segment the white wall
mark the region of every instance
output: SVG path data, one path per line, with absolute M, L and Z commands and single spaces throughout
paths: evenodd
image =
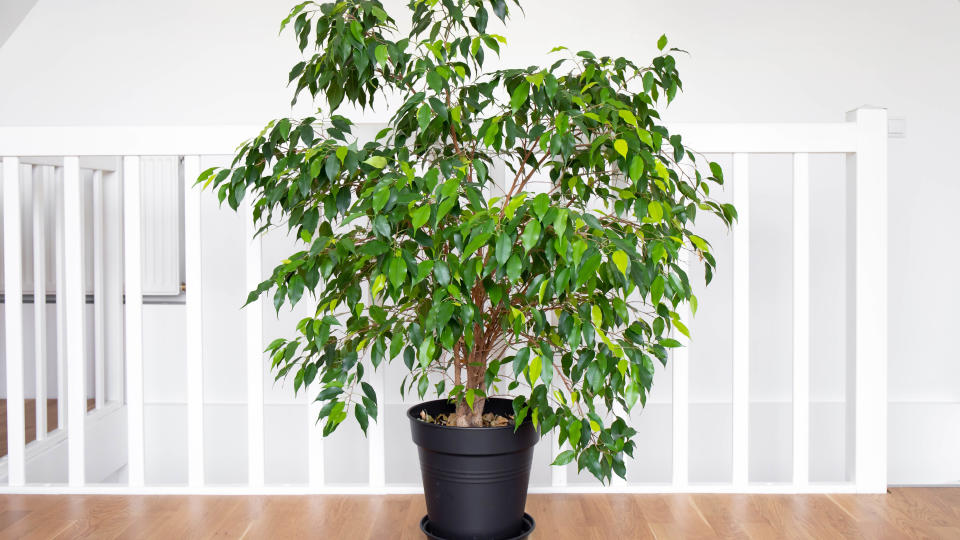
M 32 7 L 36 4 L 37 0 L 4 0 L 0 5 L 0 46 L 2 46 L 7 39 L 14 31 Z
M 888 338 L 890 354 L 890 481 L 898 484 L 960 481 L 960 440 L 955 421 L 960 415 L 960 361 L 948 337 L 960 320 L 956 310 L 960 289 L 950 270 L 960 265 L 960 255 L 950 248 L 956 228 L 951 205 L 960 195 L 960 172 L 948 166 L 958 140 L 960 80 L 960 4 L 954 0 L 765 2 L 760 0 L 717 2 L 706 0 L 669 2 L 600 0 L 589 4 L 592 11 L 570 15 L 584 4 L 575 0 L 535 1 L 525 1 L 526 17 L 519 17 L 505 33 L 510 41 L 502 65 L 545 63 L 542 54 L 557 44 L 644 59 L 653 54 L 656 38 L 665 31 L 674 45 L 692 52 L 679 60 L 686 90 L 669 112 L 669 119 L 699 121 L 836 121 L 844 111 L 866 104 L 888 107 L 891 117 L 906 119 L 907 137 L 890 140 L 890 332 Z M 0 50 L 0 125 L 218 124 L 257 123 L 288 112 L 289 92 L 284 86 L 287 69 L 296 61 L 296 50 L 289 36 L 276 38 L 277 23 L 291 3 L 284 1 L 96 1 L 40 0 Z M 814 304 L 814 397 L 826 407 L 843 398 L 842 372 L 830 372 L 831 359 L 842 347 L 841 316 L 825 299 L 842 297 L 842 269 L 837 261 L 842 190 L 819 180 L 837 174 L 829 156 L 815 166 L 813 240 L 823 261 L 813 274 L 813 290 L 825 300 Z M 753 313 L 768 313 L 770 318 L 753 320 L 753 398 L 773 402 L 789 398 L 789 359 L 781 348 L 790 311 L 781 302 L 754 303 Z M 788 298 L 789 244 L 789 223 L 776 207 L 767 212 L 755 205 L 753 240 L 766 242 L 763 254 L 776 256 L 751 261 L 759 290 L 769 290 L 769 299 Z M 694 347 L 691 398 L 714 402 L 728 395 L 729 378 L 723 374 L 730 357 L 721 332 L 707 332 Z M 242 370 L 236 383 L 207 382 L 207 394 L 225 402 L 241 402 Z M 786 181 L 781 157 L 752 157 L 751 170 L 771 172 L 764 177 Z M 751 193 L 786 205 L 784 186 L 772 182 Z M 724 419 L 719 412 L 690 415 L 693 428 Z M 706 310 L 711 298 L 722 306 L 725 285 L 720 284 L 702 300 Z M 783 453 L 772 447 L 769 474 L 776 476 Z M 755 421 L 773 427 L 779 425 L 777 413 L 762 413 Z M 703 325 L 722 328 L 724 313 L 712 314 Z M 365 119 L 383 119 L 384 109 L 363 114 Z M 286 390 L 270 391 L 267 398 L 283 401 Z M 391 0 L 394 14 L 405 1 Z M 267 335 L 283 326 L 265 325 Z M 212 356 L 207 369 L 222 365 Z M 828 464 L 829 475 L 844 474 Z M 845 429 L 831 424 L 826 434 Z

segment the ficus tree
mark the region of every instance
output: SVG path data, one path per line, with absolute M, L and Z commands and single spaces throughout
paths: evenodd
M 308 300 L 316 310 L 297 324 L 296 338 L 274 340 L 267 349 L 277 378 L 292 376 L 296 392 L 319 381 L 323 433 L 328 435 L 352 414 L 364 430 L 379 413 L 369 373 L 396 359 L 409 369 L 400 392 L 440 395 L 455 403 L 454 425 L 479 427 L 486 398 L 496 395 L 513 396 L 514 423 L 532 422 L 543 432 L 557 428 L 562 451 L 554 464 L 574 461 L 602 480 L 625 475 L 624 454 L 633 456 L 635 431 L 626 420 L 629 411 L 647 398 L 657 363 L 667 364 L 670 348 L 680 346 L 674 332 L 689 333 L 678 313 L 684 304 L 697 308 L 682 258 L 703 264 L 708 283 L 716 266 L 707 241 L 691 231 L 698 214 L 713 214 L 729 225 L 737 218 L 734 207 L 710 199 L 710 188 L 723 182 L 722 170 L 713 162 L 700 167 L 696 155 L 662 124 L 656 107 L 670 102 L 682 88 L 673 53 L 662 36 L 653 63 L 641 67 L 628 59 L 555 48 L 551 65 L 484 71 L 483 66 L 507 44 L 505 38 L 489 31 L 493 16 L 506 23 L 511 9 L 505 0 L 409 0 L 409 32 L 403 34 L 378 0 L 345 0 L 329 3 L 305 2 L 294 7 L 281 26 L 291 28 L 304 58 L 288 74 L 297 97 L 306 91 L 329 112 L 308 118 L 275 120 L 239 149 L 230 167 L 205 170 L 198 180 L 235 209 L 248 196 L 260 234 L 274 226 L 286 227 L 303 244 L 249 294 L 248 303 L 270 292 L 276 309 Z M 367 141 L 358 140 L 351 120 L 336 113 L 346 104 L 364 109 L 388 98 L 397 103 L 385 128 Z

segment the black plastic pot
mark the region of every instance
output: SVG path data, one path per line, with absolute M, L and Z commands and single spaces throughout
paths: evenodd
M 524 510 L 534 447 L 540 435 L 530 421 L 525 421 L 515 433 L 513 426 L 486 428 L 460 428 L 427 423 L 418 419 L 422 409 L 432 416 L 452 412 L 455 408 L 444 399 L 414 405 L 408 411 L 413 440 L 418 448 L 429 523 L 429 535 L 450 540 L 495 540 L 520 537 L 531 528 L 532 520 L 525 520 Z M 511 400 L 492 398 L 486 400 L 485 411 L 507 416 L 513 413 Z

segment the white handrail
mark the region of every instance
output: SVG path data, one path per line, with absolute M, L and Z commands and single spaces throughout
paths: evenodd
M 172 155 L 230 155 L 241 144 L 261 131 L 263 126 L 189 126 L 185 127 L 157 126 L 136 127 L 128 126 L 94 126 L 90 127 L 0 127 L 0 154 L 16 156 L 82 156 L 127 155 L 153 156 Z M 703 153 L 844 153 L 857 151 L 859 142 L 857 124 L 850 122 L 820 123 L 684 123 L 669 123 L 670 131 L 682 134 L 685 145 Z M 382 123 L 365 123 L 358 126 L 382 126 Z

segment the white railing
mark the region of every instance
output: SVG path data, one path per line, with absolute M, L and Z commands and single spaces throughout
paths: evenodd
M 268 485 L 264 479 L 264 409 L 262 317 L 259 305 L 248 306 L 245 316 L 245 360 L 247 367 L 247 484 L 240 486 L 212 486 L 205 483 L 202 309 L 217 309 L 203 304 L 201 290 L 203 239 L 200 216 L 200 192 L 191 186 L 200 169 L 200 155 L 231 155 L 238 143 L 260 130 L 254 127 L 0 127 L 0 154 L 3 158 L 3 199 L 8 456 L 6 460 L 9 482 L 0 492 L 236 493 L 417 492 L 419 487 L 388 485 L 385 480 L 384 406 L 385 369 L 375 375 L 382 419 L 369 429 L 369 472 L 367 485 L 350 487 L 325 485 L 323 469 L 323 438 L 310 420 L 308 465 L 304 486 Z M 616 483 L 609 487 L 567 484 L 567 469 L 554 469 L 550 485 L 532 491 L 713 492 L 885 492 L 886 486 L 887 288 L 887 218 L 886 111 L 864 107 L 850 113 L 846 122 L 771 124 L 677 124 L 673 130 L 684 134 L 684 144 L 708 154 L 732 154 L 732 191 L 740 219 L 733 233 L 733 299 L 732 482 L 715 486 L 689 482 L 689 371 L 687 350 L 681 349 L 673 356 L 672 421 L 673 453 L 672 484 Z M 122 393 L 115 367 L 104 367 L 101 354 L 97 356 L 95 381 L 98 407 L 116 406 L 125 413 L 126 484 L 92 484 L 85 479 L 87 421 L 83 326 L 84 290 L 80 272 L 58 272 L 58 313 L 63 310 L 65 325 L 57 329 L 64 339 L 69 486 L 36 485 L 25 482 L 23 387 L 23 341 L 20 220 L 20 163 L 53 156 L 62 159 L 63 248 L 57 270 L 82 268 L 80 169 L 82 157 L 98 176 L 122 174 L 124 315 L 122 327 L 106 325 L 107 331 L 124 335 Z M 758 484 L 749 482 L 750 212 L 748 154 L 783 153 L 793 154 L 793 479 L 789 484 Z M 143 315 L 140 156 L 181 156 L 183 160 L 185 238 L 188 474 L 186 486 L 152 486 L 145 483 L 144 440 Z M 813 484 L 809 481 L 810 409 L 809 313 L 810 237 L 809 155 L 815 153 L 847 154 L 848 218 L 848 324 L 847 409 L 853 426 L 846 441 L 852 479 L 847 483 Z M 251 288 L 261 280 L 260 240 L 247 243 L 245 284 Z M 92 156 L 119 156 L 123 165 L 116 170 L 89 164 Z M 94 266 L 95 303 L 106 286 L 104 269 Z M 35 280 L 35 299 L 45 296 L 44 280 Z M 253 231 L 249 208 L 245 209 L 247 238 Z M 34 259 L 35 271 L 44 272 L 43 256 Z M 104 309 L 94 310 L 97 320 L 104 322 Z M 94 235 L 103 239 L 102 221 Z M 44 346 L 39 339 L 35 345 L 40 355 Z M 96 340 L 111 339 L 102 332 Z

